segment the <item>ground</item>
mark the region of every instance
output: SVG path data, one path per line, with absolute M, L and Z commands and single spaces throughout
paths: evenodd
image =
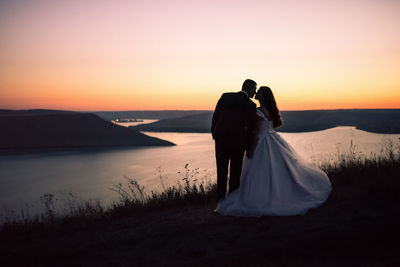
M 399 198 L 392 194 L 386 198 L 380 194 L 351 191 L 347 193 L 342 187 L 340 192 L 336 192 L 324 205 L 301 216 L 249 218 L 222 216 L 213 212 L 214 204 L 203 205 L 151 211 L 116 219 L 105 219 L 79 223 L 59 224 L 25 230 L 17 230 L 4 233 L 1 237 L 1 266 L 8 266 L 177 266 L 181 265 L 200 266 L 364 266 L 400 266 L 399 240 L 400 234 L 399 225 L 400 221 Z

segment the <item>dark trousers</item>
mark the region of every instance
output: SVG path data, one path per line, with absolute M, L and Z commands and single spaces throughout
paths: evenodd
M 218 198 L 226 197 L 227 186 L 228 166 L 229 168 L 229 194 L 240 186 L 240 178 L 242 167 L 243 156 L 245 151 L 244 145 L 236 144 L 232 142 L 220 141 L 215 140 L 215 148 L 217 168 L 217 190 Z

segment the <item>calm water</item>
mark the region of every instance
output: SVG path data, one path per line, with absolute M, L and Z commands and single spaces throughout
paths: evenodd
M 147 134 L 174 142 L 178 146 L 170 147 L 131 148 L 96 151 L 74 152 L 59 152 L 28 155 L 0 156 L 0 217 L 12 210 L 29 210 L 33 213 L 42 207 L 40 196 L 47 192 L 55 195 L 60 205 L 70 191 L 83 200 L 88 199 L 95 199 L 108 203 L 117 198 L 117 194 L 110 189 L 113 185 L 125 181 L 124 176 L 136 179 L 148 190 L 161 190 L 158 167 L 160 169 L 166 185 L 173 185 L 183 177 L 177 172 L 185 172 L 184 165 L 188 164 L 189 169 L 199 168 L 198 178 L 207 177 L 211 180 L 215 179 L 214 142 L 209 134 L 175 133 L 145 133 Z M 314 162 L 323 160 L 336 159 L 339 153 L 348 153 L 352 142 L 356 151 L 368 156 L 372 153 L 379 153 L 389 138 L 397 145 L 400 135 L 386 135 L 376 134 L 360 131 L 350 127 L 338 127 L 329 130 L 306 133 L 285 133 L 281 134 L 298 152 L 302 156 Z

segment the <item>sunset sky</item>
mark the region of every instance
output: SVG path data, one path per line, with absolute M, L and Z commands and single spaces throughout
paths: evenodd
M 93 0 L 0 0 L 0 109 L 23 109 L 38 108 L 80 110 L 123 110 L 194 109 L 211 110 L 222 93 L 228 91 L 238 91 L 246 78 L 254 79 L 260 85 L 271 86 L 281 110 L 356 108 L 400 108 L 400 0 L 282 0 L 278 1 L 258 0 L 167 0 L 115 0 L 111 1 Z

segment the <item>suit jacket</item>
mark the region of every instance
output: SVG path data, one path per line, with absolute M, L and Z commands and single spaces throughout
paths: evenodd
M 222 140 L 230 142 L 236 146 L 243 146 L 243 148 L 248 149 L 253 139 L 256 122 L 256 106 L 254 102 L 252 102 L 246 94 L 242 92 L 237 92 L 233 93 L 224 93 L 219 100 L 215 109 L 212 120 L 211 131 L 214 140 Z

